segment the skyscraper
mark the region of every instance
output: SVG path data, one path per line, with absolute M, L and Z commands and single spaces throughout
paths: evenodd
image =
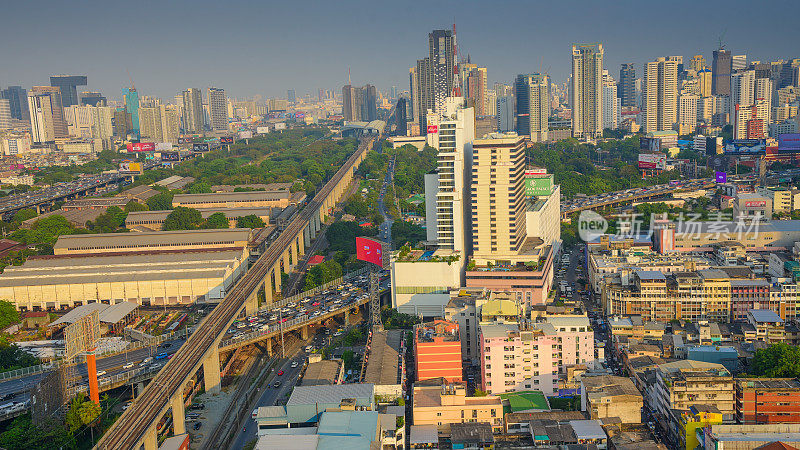
M 513 131 L 515 128 L 515 118 L 516 114 L 515 107 L 515 100 L 513 94 L 509 94 L 501 96 L 496 99 L 497 107 L 496 106 L 497 126 L 498 130 L 502 132 Z
M 730 95 L 731 91 L 730 80 L 732 68 L 732 57 L 730 51 L 721 48 L 713 52 L 713 57 L 712 70 L 713 74 L 712 83 L 712 95 Z
M 621 106 L 623 107 L 632 108 L 636 106 L 636 82 L 635 67 L 633 63 L 622 63 L 620 71 L 620 76 L 618 90 L 618 95 L 621 101 Z
M 10 104 L 9 100 L 0 98 L 0 130 L 3 130 L 11 128 L 11 124 L 12 118 L 11 113 Z
M 742 70 L 747 68 L 747 55 L 733 55 L 731 60 L 732 64 L 732 71 Z
M 704 67 L 697 71 L 697 75 L 699 84 L 699 97 L 708 97 L 712 96 L 712 91 L 713 75 L 711 69 Z
M 396 132 L 398 136 L 403 136 L 407 135 L 407 121 L 408 99 L 404 97 L 400 97 L 397 102 L 395 112 Z
M 603 129 L 615 129 L 619 128 L 619 110 L 621 102 L 617 91 L 618 87 L 616 82 L 606 69 L 603 72 L 603 91 L 602 95 L 603 101 Z
M 434 109 L 431 70 L 430 58 L 426 57 L 417 61 L 417 65 L 410 74 L 412 86 L 412 92 L 417 91 L 415 102 L 413 106 L 414 116 L 414 121 L 420 124 L 420 128 L 424 133 L 425 129 L 428 111 Z
M 204 129 L 204 116 L 202 98 L 202 94 L 199 88 L 189 88 L 182 92 L 183 108 L 183 128 L 186 133 L 201 133 Z
M 408 122 L 415 122 L 419 124 L 420 122 L 418 115 L 419 101 L 420 97 L 419 84 L 419 76 L 416 65 L 413 67 L 409 68 L 409 81 L 410 103 L 410 114 L 408 118 Z
M 487 102 L 488 76 L 487 69 L 474 65 L 464 72 L 464 94 L 466 98 L 468 106 L 474 106 L 475 110 L 476 116 L 480 117 L 489 114 Z
M 697 72 L 704 68 L 706 64 L 705 58 L 701 55 L 696 55 L 691 58 L 689 65 L 689 68 L 694 71 Z
M 210 118 L 210 125 L 213 130 L 227 130 L 228 119 L 226 95 L 224 89 L 209 87 L 208 90 L 209 114 Z
M 644 74 L 643 105 L 643 127 L 645 132 L 649 132 L 671 130 L 677 120 L 678 94 L 677 80 L 678 64 L 676 59 L 662 57 L 645 64 Z
M 343 103 L 342 112 L 344 120 L 349 121 L 371 121 L 377 119 L 377 92 L 376 87 L 368 84 L 363 87 L 357 87 L 349 85 L 345 85 L 342 90 L 342 95 Z
M 33 86 L 29 92 L 28 99 L 28 107 L 33 128 L 32 135 L 33 142 L 51 142 L 58 138 L 62 138 L 67 137 L 68 133 L 67 124 L 64 117 L 64 109 L 61 103 L 62 96 L 58 87 L 44 86 Z M 37 125 L 32 123 L 36 119 Z M 49 100 L 43 98 L 48 96 Z
M 108 100 L 99 92 L 84 91 L 80 95 L 80 104 L 86 106 L 106 106 Z
M 60 88 L 62 99 L 62 105 L 64 108 L 79 104 L 79 99 L 77 91 L 77 86 L 87 86 L 87 76 L 73 76 L 61 75 L 50 77 L 51 86 Z
M 296 101 L 296 96 L 295 91 L 294 89 L 290 89 L 288 90 L 287 91 L 287 101 L 290 103 L 295 103 Z
M 525 150 L 525 140 L 523 136 L 495 133 L 473 142 L 472 217 L 472 240 L 475 259 L 505 260 L 516 257 L 527 235 L 525 223 L 526 200 L 524 180 Z
M 428 94 L 433 100 L 433 104 L 436 111 L 444 107 L 445 99 L 451 96 L 453 90 L 455 62 L 454 53 L 455 38 L 452 30 L 433 30 L 429 35 L 429 69 L 431 73 L 430 77 L 431 83 Z
M 28 109 L 27 91 L 20 86 L 10 86 L 2 91 L 1 98 L 8 100 L 11 112 L 11 116 L 16 119 L 26 121 L 30 119 Z
M 138 135 L 140 130 L 139 117 L 138 108 L 139 110 L 139 98 L 137 90 L 133 87 L 124 90 L 125 109 L 128 114 L 130 114 L 131 120 L 131 133 Z
M 602 81 L 603 59 L 603 46 L 599 42 L 589 44 L 572 44 L 572 83 L 571 90 L 572 126 L 573 137 L 591 139 L 602 136 L 603 119 L 602 114 Z
M 548 122 L 550 114 L 550 81 L 548 76 L 539 73 L 517 75 L 515 82 L 516 102 L 516 129 L 518 134 L 522 136 L 529 136 L 532 142 L 542 142 L 548 140 Z

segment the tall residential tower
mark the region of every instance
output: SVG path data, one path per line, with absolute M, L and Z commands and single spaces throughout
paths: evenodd
M 603 45 L 599 43 L 589 44 L 572 44 L 572 83 L 570 96 L 572 111 L 572 131 L 573 137 L 590 139 L 601 137 L 603 129 L 602 104 Z

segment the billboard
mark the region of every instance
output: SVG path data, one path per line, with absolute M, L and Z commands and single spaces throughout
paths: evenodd
M 120 162 L 119 171 L 129 173 L 137 173 L 141 174 L 143 172 L 142 168 L 142 164 L 139 162 L 133 162 L 128 160 Z
M 640 150 L 643 150 L 651 152 L 658 152 L 660 149 L 660 139 L 652 137 L 640 137 Z
M 256 128 L 256 132 L 259 134 L 265 134 L 269 133 L 270 130 L 268 126 L 260 126 Z
M 778 136 L 778 153 L 800 153 L 800 134 L 796 133 L 789 133 L 787 134 L 782 134 Z
M 168 142 L 163 142 L 161 143 L 156 143 L 155 146 L 155 151 L 167 151 L 172 150 L 173 146 L 173 144 Z
M 178 152 L 162 152 L 161 155 L 161 160 L 164 161 L 172 161 L 176 162 L 180 161 L 180 156 Z
M 74 322 L 64 328 L 65 353 L 64 358 L 69 361 L 79 354 L 95 348 L 99 339 L 100 335 L 99 313 L 96 309 L 89 314 L 79 318 Z
M 553 174 L 548 176 L 526 176 L 525 180 L 525 192 L 527 196 L 547 196 L 551 194 L 553 189 Z
M 427 132 L 428 134 L 437 133 L 438 131 L 438 126 L 436 125 L 428 125 L 427 128 Z
M 240 131 L 238 134 L 239 138 L 242 139 L 248 139 L 253 137 L 253 135 L 252 131 L 248 130 L 246 131 Z
M 744 139 L 740 140 L 734 140 L 728 143 L 724 144 L 724 154 L 728 155 L 743 156 L 756 156 L 765 155 L 766 151 L 766 141 L 763 139 Z
M 666 155 L 662 153 L 658 152 L 659 153 L 640 153 L 638 159 L 638 168 L 644 170 L 664 170 L 666 166 Z
M 745 203 L 745 207 L 749 208 L 756 207 L 766 207 L 766 201 L 764 200 L 755 200 L 753 201 L 746 201 Z
M 224 137 L 220 137 L 220 143 L 223 144 L 233 144 L 234 142 L 234 140 L 232 136 L 222 136 Z
M 193 146 L 193 151 L 196 152 L 205 152 L 209 151 L 209 144 L 207 143 L 194 143 Z
M 356 237 L 357 259 L 375 264 L 383 267 L 383 244 L 379 241 L 372 239 L 360 237 Z
M 189 138 L 179 137 L 178 139 L 178 143 L 179 145 L 184 144 L 191 143 L 193 139 Z
M 715 174 L 715 179 L 716 183 L 726 183 L 727 181 L 727 173 L 725 172 L 716 171 Z
M 275 130 L 282 130 L 286 129 L 286 124 L 283 122 L 277 122 L 279 123 L 275 123 L 274 126 Z
M 138 143 L 128 143 L 126 146 L 127 152 L 148 152 L 155 151 L 155 143 L 147 142 L 142 142 Z

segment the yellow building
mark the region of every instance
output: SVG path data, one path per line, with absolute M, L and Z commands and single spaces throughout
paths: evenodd
M 413 425 L 437 425 L 440 432 L 449 432 L 449 427 L 451 423 L 485 422 L 491 424 L 493 432 L 500 432 L 503 428 L 503 410 L 502 399 L 497 396 L 489 395 L 481 397 L 467 397 L 465 383 L 440 384 L 429 379 L 429 383 L 415 383 L 413 390 Z
M 677 427 L 677 440 L 680 444 L 680 449 L 693 450 L 701 444 L 697 438 L 697 430 L 705 427 L 709 425 L 721 424 L 723 421 L 723 416 L 719 409 L 712 405 L 693 405 L 687 410 L 672 410 L 673 418 Z
M 70 235 L 60 236 L 54 247 L 54 255 L 80 255 L 110 253 L 124 253 L 148 251 L 181 250 L 202 250 L 247 247 L 251 237 L 252 229 L 234 229 L 216 230 L 188 230 L 157 232 L 89 234 Z
M 288 190 L 275 190 L 269 191 L 226 192 L 214 193 L 188 194 L 180 194 L 173 196 L 172 207 L 183 206 L 197 209 L 210 208 L 270 207 L 279 207 L 284 208 L 292 204 L 298 203 L 299 195 L 294 195 Z

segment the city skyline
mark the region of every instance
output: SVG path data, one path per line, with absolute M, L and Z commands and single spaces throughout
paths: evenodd
M 139 11 L 132 5 L 99 4 L 88 11 L 48 1 L 52 13 L 45 17 L 34 15 L 27 4 L 8 5 L 8 15 L 20 18 L 0 30 L 0 39 L 15 44 L 7 47 L 4 56 L 15 63 L 0 66 L 0 86 L 19 85 L 26 87 L 49 84 L 49 76 L 64 74 L 87 75 L 90 83 L 85 89 L 99 91 L 111 98 L 120 98 L 122 89 L 129 86 L 128 70 L 139 92 L 169 99 L 190 85 L 203 89 L 212 86 L 222 87 L 232 97 L 285 97 L 287 89 L 295 89 L 299 97 L 316 93 L 318 88 L 338 90 L 346 83 L 349 68 L 353 85 L 373 84 L 386 93 L 395 85 L 399 91 L 407 90 L 408 70 L 423 53 L 427 45 L 424 36 L 433 29 L 447 29 L 457 22 L 460 57 L 471 56 L 473 62 L 488 68 L 489 85 L 496 81 L 511 83 L 517 74 L 544 71 L 557 83 L 563 82 L 570 70 L 569 48 L 573 42 L 602 42 L 605 49 L 605 68 L 614 75 L 622 62 L 634 62 L 639 73 L 644 63 L 665 55 L 704 55 L 709 66 L 720 35 L 732 54 L 746 54 L 749 60 L 772 60 L 797 56 L 792 45 L 800 33 L 790 22 L 800 10 L 800 4 L 770 1 L 764 8 L 786 14 L 768 14 L 762 20 L 741 14 L 735 2 L 712 2 L 685 8 L 678 4 L 653 4 L 645 10 L 620 3 L 596 7 L 588 2 L 575 2 L 571 5 L 518 5 L 505 2 L 491 5 L 498 11 L 514 9 L 515 14 L 486 15 L 484 5 L 447 2 L 422 7 L 386 5 L 378 12 L 362 2 L 351 1 L 344 5 L 314 4 L 300 15 L 288 5 L 249 5 L 194 3 L 191 9 L 184 3 L 150 5 Z M 206 28 L 190 25 L 214 20 L 221 31 L 211 40 Z M 33 16 L 49 33 L 30 34 Z M 119 17 L 133 17 L 137 27 L 119 27 Z M 554 20 L 538 21 L 535 28 L 526 25 L 533 16 L 551 16 Z M 92 18 L 94 27 L 78 28 L 69 24 Z M 562 12 L 579 8 L 588 13 L 566 18 Z M 736 33 L 742 28 L 769 30 L 773 33 Z M 665 26 L 654 28 L 647 17 L 658 17 Z M 360 5 L 364 15 L 344 14 Z

